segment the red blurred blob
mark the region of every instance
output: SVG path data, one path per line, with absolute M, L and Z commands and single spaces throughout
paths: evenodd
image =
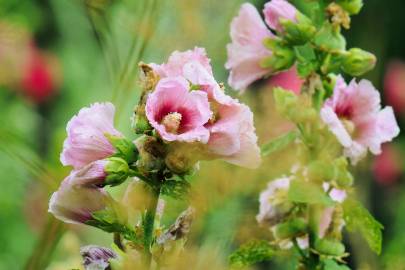
M 394 145 L 384 145 L 382 148 L 382 153 L 375 158 L 373 166 L 373 171 L 375 178 L 380 184 L 387 185 L 395 183 L 402 175 L 401 156 L 400 152 L 396 149 Z
M 274 88 L 275 87 L 281 87 L 287 90 L 289 90 L 295 93 L 295 94 L 299 94 L 301 90 L 302 85 L 304 82 L 298 75 L 297 70 L 295 66 L 286 71 L 282 72 L 281 72 L 271 77 L 268 82 L 270 86 L 270 87 Z
M 390 62 L 387 69 L 384 79 L 384 95 L 387 103 L 393 107 L 394 111 L 401 114 L 405 112 L 405 63 L 399 60 L 395 60 Z
M 56 61 L 53 57 L 42 52 L 38 49 L 32 46 L 30 52 L 26 61 L 25 67 L 23 71 L 20 87 L 24 95 L 36 103 L 42 103 L 48 100 L 54 95 L 59 85 L 57 70 L 57 65 Z

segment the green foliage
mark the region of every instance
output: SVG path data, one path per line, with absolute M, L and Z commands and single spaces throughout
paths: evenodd
M 293 130 L 274 139 L 264 144 L 261 148 L 261 152 L 262 156 L 266 156 L 277 151 L 281 150 L 286 147 L 294 141 L 299 135 L 298 131 Z
M 359 231 L 365 239 L 372 250 L 378 254 L 382 253 L 381 252 L 382 238 L 382 233 L 383 225 L 381 224 L 369 213 L 367 209 L 362 206 L 361 203 L 353 199 L 346 199 L 343 205 L 344 215 L 344 219 L 346 223 L 346 228 L 350 231 Z
M 317 204 L 321 204 L 326 206 L 330 206 L 334 204 L 333 200 L 324 192 L 322 188 L 314 183 L 309 182 L 301 180 L 294 180 L 290 182 L 290 187 L 288 193 L 288 199 L 293 202 L 300 203 Z
M 295 55 L 293 49 L 287 46 L 280 39 L 272 38 L 268 38 L 263 41 L 264 46 L 269 49 L 272 53 L 272 55 L 268 57 L 264 58 L 260 61 L 260 66 L 263 68 L 269 68 L 274 72 L 288 69 L 294 64 L 295 60 Z
M 317 33 L 314 38 L 314 44 L 322 50 L 330 51 L 345 50 L 346 46 L 346 42 L 345 38 L 341 35 L 340 31 L 332 26 L 329 22 L 325 22 L 321 29 Z
M 296 55 L 297 61 L 297 70 L 299 75 L 303 78 L 307 77 L 309 75 L 317 69 L 318 65 L 318 63 L 315 51 L 313 47 L 308 43 L 300 46 L 295 46 L 294 49 Z
M 131 141 L 123 137 L 115 136 L 109 134 L 105 134 L 111 144 L 113 145 L 117 152 L 117 153 L 113 156 L 122 158 L 125 160 L 129 163 L 131 163 L 135 162 L 138 158 L 139 154 L 137 149 L 134 143 Z
M 190 184 L 186 180 L 182 180 L 170 179 L 171 180 L 166 180 L 162 185 L 161 190 L 161 194 L 164 195 L 177 199 L 185 199 L 190 189 Z
M 331 259 L 327 259 L 323 261 L 323 270 L 350 270 L 350 268 L 345 265 L 339 264 L 335 261 Z
M 323 238 L 321 239 L 317 239 L 314 246 L 317 251 L 322 254 L 332 256 L 341 256 L 344 254 L 345 250 L 345 246 L 339 241 L 335 239 L 331 239 Z
M 275 255 L 275 251 L 273 247 L 266 241 L 262 240 L 255 240 L 243 245 L 236 251 L 230 255 L 229 259 L 231 266 L 236 267 L 242 267 L 252 265 L 256 263 L 264 261 L 269 260 Z
M 275 237 L 278 239 L 284 239 L 296 237 L 302 235 L 306 232 L 308 226 L 307 221 L 301 218 L 295 218 L 293 219 L 288 221 L 280 224 L 275 227 Z

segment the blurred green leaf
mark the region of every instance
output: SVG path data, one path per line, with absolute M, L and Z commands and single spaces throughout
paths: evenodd
M 261 240 L 255 240 L 243 245 L 236 251 L 230 255 L 229 259 L 231 266 L 236 267 L 242 267 L 251 265 L 260 262 L 269 260 L 275 255 L 275 251 L 273 247 L 267 241 Z
M 331 259 L 327 259 L 323 262 L 324 264 L 323 269 L 326 270 L 350 270 L 350 268 L 345 265 L 341 264 L 339 264 L 335 261 Z
M 297 180 L 291 181 L 290 187 L 288 193 L 288 199 L 293 202 L 299 203 L 320 204 L 324 205 L 329 206 L 334 204 L 333 200 L 325 193 L 321 187 L 313 183 L 305 181 Z
M 378 222 L 368 211 L 367 209 L 363 207 L 361 203 L 353 199 L 347 199 L 343 204 L 344 215 L 344 219 L 346 223 L 346 228 L 350 231 L 359 231 L 365 239 L 372 250 L 378 254 L 382 253 L 381 252 L 382 240 L 382 233 L 383 225 Z
M 272 153 L 280 150 L 286 147 L 291 143 L 297 138 L 299 134 L 297 131 L 293 130 L 274 139 L 264 144 L 261 148 L 261 152 L 262 156 L 266 156 Z

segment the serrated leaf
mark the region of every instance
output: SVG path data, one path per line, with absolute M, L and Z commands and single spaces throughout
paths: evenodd
M 323 261 L 324 265 L 323 266 L 323 270 L 350 270 L 350 268 L 345 265 L 341 264 L 339 264 L 335 261 L 331 259 L 327 259 Z
M 346 228 L 350 231 L 359 231 L 362 235 L 368 244 L 371 249 L 378 254 L 382 253 L 381 252 L 382 238 L 382 233 L 383 225 L 376 220 L 374 218 L 367 209 L 362 206 L 361 203 L 353 199 L 347 199 L 343 204 L 344 215 L 344 219 L 346 223 Z
M 271 245 L 267 241 L 261 240 L 255 240 L 243 245 L 236 251 L 230 255 L 229 259 L 231 266 L 236 267 L 242 267 L 252 265 L 256 263 L 269 260 L 275 255 L 275 251 Z
M 261 148 L 261 152 L 262 156 L 266 156 L 272 153 L 280 150 L 286 147 L 295 140 L 298 136 L 298 132 L 294 130 L 280 136 L 264 144 Z
M 300 203 L 317 204 L 321 204 L 326 206 L 330 206 L 334 204 L 333 200 L 325 193 L 321 187 L 313 183 L 299 180 L 295 180 L 291 182 L 290 187 L 288 193 L 288 199 L 293 202 Z

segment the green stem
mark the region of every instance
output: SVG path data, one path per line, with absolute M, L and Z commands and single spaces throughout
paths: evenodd
M 160 192 L 160 187 L 156 189 L 150 189 L 150 200 L 145 214 L 143 223 L 144 231 L 144 248 L 146 265 L 149 269 L 150 268 L 152 256 L 151 251 L 151 247 L 153 239 L 154 226 L 155 222 L 156 210 L 158 203 Z

